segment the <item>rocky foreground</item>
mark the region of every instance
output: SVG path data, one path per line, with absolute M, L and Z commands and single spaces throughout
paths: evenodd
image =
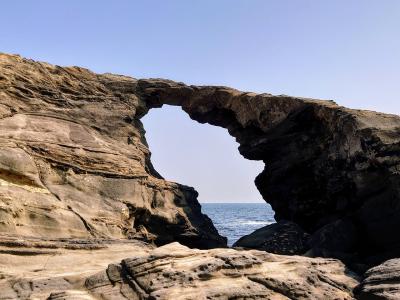
M 157 248 L 136 241 L 126 242 L 118 241 L 94 244 L 65 241 L 55 241 L 39 242 L 25 240 L 18 245 L 10 241 L 8 248 L 0 257 L 1 266 L 4 278 L 0 284 L 0 299 L 225 299 L 353 299 L 353 289 L 358 284 L 357 275 L 348 270 L 341 262 L 335 260 L 276 255 L 256 250 L 241 251 L 230 249 L 196 250 L 174 243 Z
M 400 116 L 348 109 L 329 101 L 243 92 L 224 87 L 192 86 L 161 79 L 138 79 L 112 74 L 97 74 L 80 67 L 62 67 L 30 60 L 14 55 L 0 54 L 0 299 L 354 299 L 400 299 L 400 278 L 399 274 L 400 238 L 396 231 L 400 226 Z M 259 230 L 237 242 L 238 249 L 226 249 L 226 238 L 219 235 L 209 218 L 202 213 L 195 189 L 165 180 L 152 166 L 141 119 L 149 110 L 166 104 L 178 105 L 196 121 L 223 127 L 240 143 L 239 151 L 246 159 L 263 160 L 266 166 L 255 182 L 262 196 L 275 210 L 278 223 Z

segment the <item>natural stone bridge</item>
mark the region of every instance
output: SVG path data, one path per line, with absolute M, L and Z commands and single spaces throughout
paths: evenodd
M 223 127 L 240 143 L 239 152 L 248 159 L 265 161 L 265 169 L 256 179 L 257 188 L 276 213 L 276 220 L 291 220 L 311 235 L 310 246 L 316 255 L 331 256 L 356 253 L 376 259 L 393 256 L 398 252 L 400 237 L 390 230 L 400 226 L 399 163 L 400 120 L 398 116 L 344 108 L 329 101 L 243 92 L 226 87 L 190 86 L 172 81 L 157 79 L 138 80 L 123 76 L 108 74 L 99 75 L 78 67 L 66 68 L 25 60 L 17 56 L 2 55 L 0 80 L 1 94 L 0 115 L 1 137 L 0 175 L 3 186 L 24 187 L 22 197 L 31 202 L 29 210 L 20 203 L 14 203 L 2 213 L 2 231 L 34 235 L 116 237 L 140 236 L 160 244 L 176 240 L 188 245 L 204 248 L 225 245 L 224 240 L 217 233 L 210 220 L 201 214 L 196 192 L 191 188 L 163 180 L 152 166 L 140 119 L 149 109 L 167 104 L 180 106 L 196 121 Z M 37 195 L 48 200 L 37 203 Z M 51 213 L 42 212 L 51 208 Z
M 193 86 L 161 79 L 140 80 L 120 75 L 94 73 L 79 67 L 61 67 L 25 59 L 14 55 L 0 54 L 0 246 L 2 263 L 5 267 L 9 261 L 5 256 L 21 253 L 25 255 L 47 255 L 52 251 L 39 249 L 79 249 L 89 251 L 108 246 L 96 259 L 104 255 L 122 259 L 127 251 L 142 251 L 143 256 L 150 251 L 149 244 L 130 245 L 127 241 L 139 239 L 161 245 L 176 241 L 191 247 L 210 248 L 226 246 L 226 239 L 220 236 L 209 218 L 203 215 L 194 189 L 164 180 L 152 166 L 141 118 L 152 108 L 166 104 L 180 106 L 195 121 L 223 127 L 240 143 L 239 151 L 247 159 L 264 161 L 265 169 L 255 180 L 259 192 L 275 211 L 278 224 L 268 230 L 273 233 L 277 225 L 282 237 L 294 228 L 307 238 L 304 251 L 311 256 L 337 257 L 360 269 L 400 255 L 400 236 L 395 232 L 400 226 L 400 116 L 343 108 L 330 101 L 242 92 L 227 87 Z M 283 295 L 293 297 L 293 286 L 300 285 L 309 299 L 351 298 L 353 288 L 357 281 L 338 262 L 319 260 L 268 256 L 261 253 L 219 249 L 213 252 L 197 252 L 175 245 L 140 259 L 151 262 L 154 257 L 163 258 L 170 249 L 207 261 L 213 256 L 211 276 L 228 276 L 230 281 L 240 275 L 218 270 L 231 270 L 230 263 L 250 269 L 255 265 L 278 262 L 298 264 L 300 269 L 290 286 L 273 287 L 256 276 L 247 283 L 256 286 L 258 295 Z M 110 289 L 126 275 L 136 277 L 136 261 L 128 271 L 125 265 L 110 265 L 106 272 L 86 282 L 86 288 L 95 291 L 100 283 Z M 48 293 L 50 288 L 43 285 L 30 289 L 35 279 L 26 284 L 7 273 L 9 279 L 1 289 L 11 298 L 34 293 Z M 302 278 L 318 278 L 323 293 L 317 289 L 310 293 Z M 7 271 L 21 273 L 19 266 L 34 267 L 35 261 L 31 258 L 30 264 L 20 262 Z M 72 286 L 55 282 L 53 287 L 63 290 L 77 288 L 81 294 L 82 285 Z M 244 297 L 248 292 L 244 286 L 234 291 L 223 291 L 237 297 Z M 147 295 L 153 289 L 149 286 L 144 286 L 131 295 Z M 340 285 L 330 279 L 332 270 L 340 270 Z M 86 270 L 76 269 L 76 274 L 87 270 L 83 251 L 78 260 Z M 311 272 L 306 265 L 328 266 Z M 396 272 L 397 263 L 388 263 L 385 268 Z M 209 291 L 210 295 L 222 293 L 218 287 Z M 50 274 L 30 273 L 30 276 L 54 276 Z M 163 294 L 164 278 L 158 286 Z M 74 254 L 65 254 L 66 261 L 70 260 Z M 198 277 L 197 266 L 191 276 Z M 174 279 L 166 279 L 173 288 Z M 171 262 L 182 258 L 170 257 Z M 223 263 L 223 268 L 213 267 Z M 114 243 L 126 243 L 119 247 Z M 268 258 L 264 262 L 257 257 Z M 280 253 L 279 245 L 274 251 Z
M 400 117 L 370 111 L 354 110 L 338 106 L 335 102 L 292 97 L 282 95 L 258 94 L 238 91 L 230 88 L 207 86 L 203 87 L 186 85 L 166 80 L 151 79 L 137 81 L 137 93 L 146 104 L 147 108 L 158 107 L 167 104 L 180 106 L 193 119 L 199 122 L 224 127 L 240 143 L 239 151 L 246 159 L 261 160 L 265 163 L 265 169 L 256 179 L 256 185 L 265 200 L 273 206 L 276 220 L 289 220 L 295 222 L 312 235 L 310 243 L 318 255 L 336 256 L 341 252 L 349 254 L 355 252 L 370 256 L 377 253 L 392 256 L 399 252 L 400 237 L 393 234 L 393 229 L 400 226 L 399 162 L 400 156 Z

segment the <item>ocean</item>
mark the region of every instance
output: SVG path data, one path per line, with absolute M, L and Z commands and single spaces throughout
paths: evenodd
M 212 220 L 220 235 L 228 237 L 228 245 L 230 246 L 241 237 L 250 233 L 257 229 L 273 223 L 275 223 L 274 217 L 274 213 L 270 205 L 265 203 L 201 203 L 203 213 L 207 214 Z

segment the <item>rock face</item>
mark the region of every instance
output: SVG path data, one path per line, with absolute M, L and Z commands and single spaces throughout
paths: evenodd
M 396 300 L 400 299 L 400 259 L 391 259 L 367 271 L 365 275 L 365 278 L 357 289 L 357 299 L 364 300 L 379 300 L 383 299 L 392 300 Z
M 176 241 L 195 247 L 206 248 L 226 245 L 226 239 L 220 236 L 209 218 L 201 213 L 201 208 L 197 200 L 197 192 L 192 188 L 166 181 L 152 167 L 142 125 L 139 119 L 147 110 L 147 106 L 137 94 L 137 80 L 128 77 L 105 74 L 100 76 L 79 67 L 65 68 L 24 59 L 20 57 L 0 54 L 0 232 L 21 236 L 63 238 L 137 238 L 161 244 Z
M 352 290 L 357 283 L 356 277 L 347 272 L 343 264 L 335 260 L 327 259 L 312 259 L 303 257 L 287 256 L 280 256 L 254 250 L 250 251 L 240 251 L 229 249 L 195 250 L 174 243 L 156 249 L 146 255 L 124 260 L 119 264 L 112 264 L 104 271 L 90 277 L 86 281 L 86 288 L 94 295 L 100 296 L 104 299 L 125 299 L 124 294 L 136 295 L 136 299 L 322 299 L 353 299 Z

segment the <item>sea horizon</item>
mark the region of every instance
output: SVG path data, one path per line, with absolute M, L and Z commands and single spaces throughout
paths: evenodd
M 204 213 L 210 218 L 220 234 L 228 238 L 228 246 L 232 246 L 238 239 L 245 235 L 249 234 L 262 227 L 275 223 L 274 212 L 269 204 L 265 202 L 263 203 L 248 202 L 238 203 L 240 202 L 230 203 L 225 202 L 223 203 L 210 202 L 206 203 L 201 203 L 202 211 Z

